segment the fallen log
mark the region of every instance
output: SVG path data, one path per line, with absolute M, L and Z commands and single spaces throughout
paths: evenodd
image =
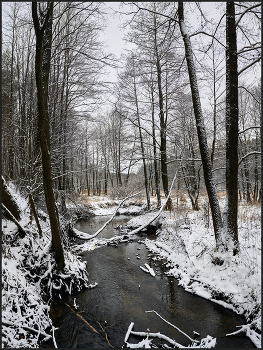
M 119 204 L 117 208 L 111 217 L 97 232 L 92 235 L 90 235 L 86 233 L 79 231 L 74 228 L 72 229 L 74 233 L 77 237 L 81 239 L 88 240 L 95 238 L 113 219 L 116 215 L 119 209 L 124 202 L 125 201 L 128 199 L 133 197 L 136 196 L 142 192 L 138 192 L 138 193 L 131 195 L 128 196 L 122 200 Z
M 2 175 L 2 202 L 7 209 L 12 213 L 13 217 L 15 217 L 16 220 L 20 220 L 20 214 L 21 214 L 19 206 L 16 200 L 12 195 L 10 192 L 5 180 L 4 179 Z
M 6 213 L 8 217 L 11 221 L 15 223 L 19 230 L 19 231 L 14 237 L 12 241 L 14 241 L 20 233 L 22 235 L 22 239 L 24 236 L 25 238 L 26 232 L 16 219 L 11 212 L 7 209 L 3 203 L 2 204 L 2 208 Z
M 133 230 L 128 233 L 130 235 L 135 234 L 139 232 L 148 226 L 155 220 L 157 219 L 166 205 L 171 195 L 171 193 L 173 186 L 174 182 L 176 178 L 177 173 L 176 173 L 173 179 L 168 196 L 167 196 L 165 201 L 156 215 L 153 216 L 147 223 L 142 225 L 138 228 Z

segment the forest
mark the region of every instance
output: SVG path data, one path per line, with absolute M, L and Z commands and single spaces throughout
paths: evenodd
M 96 202 L 105 201 L 117 212 L 125 199 L 142 207 L 145 218 L 137 233 L 159 218 L 162 222 L 162 239 L 171 245 L 172 235 L 167 237 L 169 219 L 176 227 L 176 220 L 195 218 L 204 229 L 196 230 L 201 242 L 205 242 L 205 229 L 212 236 L 214 253 L 210 260 L 216 268 L 226 263 L 226 256 L 236 261 L 242 260 L 244 227 L 252 233 L 252 212 L 260 218 L 261 194 L 261 2 L 215 2 L 209 11 L 205 2 L 118 2 L 112 7 L 106 2 L 2 2 L 2 217 L 5 221 L 2 227 L 2 249 L 4 259 L 15 258 L 9 250 L 20 245 L 24 249 L 37 235 L 39 251 L 39 262 L 23 257 L 23 268 L 34 270 L 35 277 L 32 281 L 46 291 L 47 285 L 70 278 L 74 280 L 72 294 L 87 287 L 87 271 L 71 249 L 71 235 L 91 241 L 98 233 L 88 238 L 73 227 L 77 220 L 91 213 Z M 119 17 L 125 48 L 118 57 L 104 41 L 105 34 L 110 35 L 108 23 Z M 247 323 L 257 321 L 260 306 L 258 284 L 252 316 L 247 316 Z M 257 260 L 260 256 L 260 228 L 255 228 L 257 240 L 253 247 Z M 37 340 L 44 337 L 47 324 L 43 324 Z M 6 336 L 3 347 L 23 344 L 10 342 Z M 5 320 L 5 334 L 9 334 L 11 320 Z M 79 271 L 70 270 L 70 261 L 79 266 Z M 257 334 L 250 337 L 257 347 L 259 343 Z M 31 338 L 24 346 L 38 346 Z M 5 269 L 4 290 L 10 273 Z M 13 226 L 12 233 L 5 231 L 8 222 Z M 49 281 L 38 279 L 42 272 Z M 49 241 L 52 256 L 48 258 Z M 43 236 L 43 226 L 49 238 Z M 155 248 L 148 242 L 149 250 Z M 258 331 L 259 324 L 252 326 Z M 260 268 L 256 263 L 254 272 Z

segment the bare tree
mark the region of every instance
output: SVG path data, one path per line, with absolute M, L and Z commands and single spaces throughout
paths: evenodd
M 215 187 L 213 180 L 211 159 L 209 153 L 203 115 L 202 114 L 202 109 L 200 100 L 195 67 L 190 39 L 188 34 L 186 28 L 184 21 L 184 13 L 183 2 L 178 2 L 178 8 L 179 24 L 185 47 L 185 52 L 186 60 L 188 68 L 190 84 L 191 88 L 193 105 L 196 122 L 199 144 L 203 167 L 204 178 L 209 200 L 212 216 L 215 234 L 217 248 L 220 249 L 222 244 L 222 232 L 223 224 L 218 200 Z
M 39 11 L 37 10 L 38 3 L 32 1 L 32 15 L 36 37 L 36 51 L 35 66 L 38 102 L 38 136 L 42 154 L 43 181 L 46 203 L 49 216 L 52 236 L 52 242 L 55 252 L 55 258 L 59 269 L 63 271 L 64 265 L 64 256 L 61 238 L 60 224 L 55 201 L 51 171 L 50 142 L 50 130 L 47 101 L 48 95 L 48 86 L 50 66 L 51 51 L 52 29 L 53 3 L 49 3 L 46 8 L 41 8 L 39 3 Z

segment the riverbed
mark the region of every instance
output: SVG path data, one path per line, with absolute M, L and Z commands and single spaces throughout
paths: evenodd
M 160 332 L 186 347 L 191 343 L 187 337 L 161 319 L 154 313 L 145 313 L 154 310 L 166 320 L 179 328 L 192 338 L 197 337 L 197 341 L 209 335 L 217 339 L 216 348 L 254 348 L 253 342 L 242 334 L 226 337 L 226 333 L 231 333 L 237 330 L 236 326 L 245 324 L 245 319 L 217 304 L 187 292 L 179 286 L 176 279 L 165 274 L 167 269 L 165 260 L 159 259 L 149 252 L 143 243 L 144 238 L 156 239 L 154 235 L 150 236 L 145 233 L 138 233 L 133 242 L 126 242 L 108 246 L 101 246 L 82 255 L 83 260 L 87 262 L 90 283 L 97 283 L 96 287 L 84 291 L 73 297 L 69 297 L 51 304 L 51 316 L 54 326 L 58 328 L 55 332 L 55 336 L 58 347 L 71 348 L 97 348 L 122 347 L 127 330 L 131 322 L 134 322 L 134 330 L 153 333 Z M 75 226 L 78 230 L 92 234 L 104 224 L 110 217 L 100 216 L 81 221 Z M 119 234 L 114 227 L 125 224 L 130 218 L 122 215 L 116 217 L 97 238 L 110 238 Z M 144 267 L 146 262 L 155 272 L 155 277 L 143 271 L 140 266 Z M 138 343 L 142 338 L 130 336 L 128 343 Z M 44 347 L 54 347 L 51 340 L 44 345 Z M 156 346 L 161 347 L 164 343 L 154 340 Z

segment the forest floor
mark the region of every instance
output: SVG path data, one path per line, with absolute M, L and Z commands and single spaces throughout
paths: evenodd
M 207 225 L 205 218 L 205 197 L 200 198 L 200 211 L 193 211 L 186 196 L 180 196 L 178 203 L 178 209 L 162 213 L 160 219 L 162 226 L 157 232 L 157 237 L 155 241 L 145 239 L 146 247 L 157 254 L 156 259 L 166 258 L 170 268 L 168 274 L 177 278 L 181 286 L 187 291 L 208 299 L 245 316 L 247 324 L 237 330 L 245 332 L 257 347 L 261 348 L 261 208 L 260 204 L 250 205 L 244 202 L 239 202 L 239 230 L 240 252 L 234 257 L 229 254 L 218 256 L 215 252 L 215 243 L 212 224 Z M 39 267 L 42 263 L 46 269 L 42 275 L 52 275 L 52 267 L 54 263 L 54 258 L 47 258 L 51 239 L 47 216 L 44 212 L 40 211 L 40 222 L 43 232 L 43 236 L 39 237 L 36 225 L 30 222 L 28 204 L 26 199 L 22 196 L 11 186 L 12 194 L 16 197 L 22 211 L 21 225 L 26 229 L 28 235 L 24 238 L 18 238 L 16 242 L 11 245 L 8 241 L 17 231 L 16 225 L 6 219 L 2 219 L 2 348 L 38 347 L 39 339 L 52 338 L 54 329 L 49 314 L 49 301 L 40 291 L 40 284 L 42 277 L 36 281 L 31 275 L 34 266 L 30 265 L 39 261 Z M 119 201 L 103 196 L 82 196 L 80 203 L 88 204 L 90 211 L 97 215 L 112 215 Z M 84 263 L 71 251 L 67 249 L 65 253 L 67 270 L 71 269 L 71 274 L 77 273 L 85 268 Z M 143 199 L 129 199 L 123 208 L 119 210 L 121 214 L 139 214 L 145 206 Z M 151 213 L 146 215 L 135 216 L 128 224 L 134 227 L 141 225 Z M 100 239 L 96 238 L 83 244 L 83 250 L 90 250 Z M 223 193 L 220 197 L 220 203 L 223 207 L 225 199 Z M 154 207 L 156 198 L 151 198 Z M 28 260 L 29 255 L 33 260 Z

